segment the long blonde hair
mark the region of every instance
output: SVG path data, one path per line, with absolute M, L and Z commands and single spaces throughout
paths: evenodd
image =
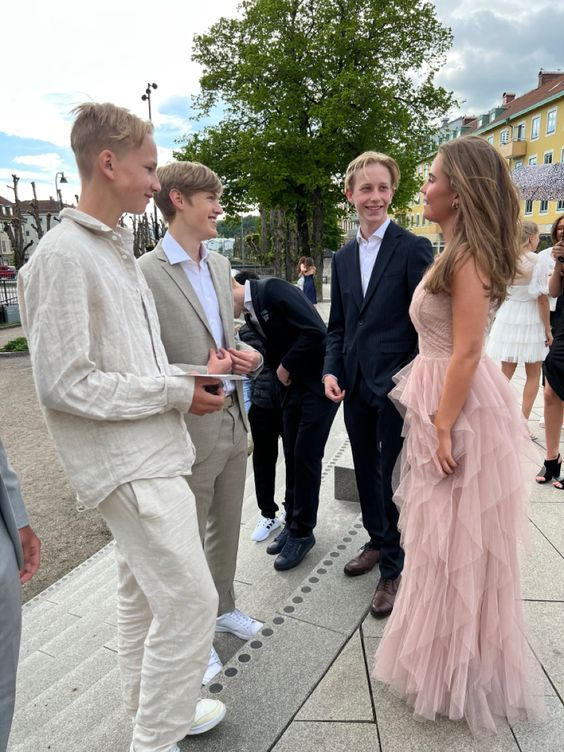
M 519 199 L 506 162 L 494 147 L 478 136 L 466 136 L 447 142 L 441 146 L 438 153 L 442 156 L 442 170 L 448 178 L 451 187 L 458 195 L 458 206 L 452 237 L 428 273 L 425 286 L 431 293 L 450 292 L 453 275 L 458 265 L 469 256 L 473 257 L 477 267 L 487 280 L 485 288 L 492 300 L 498 305 L 506 298 L 507 288 L 512 282 L 518 271 L 518 262 L 521 251 L 520 240 Z

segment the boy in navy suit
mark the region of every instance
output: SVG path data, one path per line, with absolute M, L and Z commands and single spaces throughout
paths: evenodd
M 391 157 L 375 152 L 365 152 L 350 163 L 345 175 L 345 195 L 357 211 L 360 225 L 356 237 L 335 254 L 332 267 L 331 304 L 323 378 L 326 396 L 336 404 L 344 400 L 345 421 L 351 444 L 364 526 L 370 536 L 359 555 L 345 565 L 345 575 L 354 576 L 366 573 L 379 563 L 380 577 L 371 606 L 373 617 L 384 617 L 391 613 L 401 577 L 404 556 L 397 527 L 398 511 L 393 501 L 392 472 L 401 448 L 402 419 L 387 396 L 393 385 L 393 376 L 414 357 L 417 347 L 417 335 L 409 317 L 409 307 L 414 290 L 433 257 L 432 246 L 427 239 L 415 236 L 390 220 L 388 210 L 400 180 L 399 166 Z

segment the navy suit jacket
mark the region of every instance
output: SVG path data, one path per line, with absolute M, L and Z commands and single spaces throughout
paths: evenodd
M 362 377 L 377 397 L 384 398 L 393 387 L 392 376 L 413 358 L 417 350 L 417 335 L 408 313 L 413 292 L 433 259 L 433 250 L 430 241 L 407 231 L 391 221 L 380 246 L 365 297 L 362 291 L 358 243 L 356 239 L 348 243 L 334 255 L 332 264 L 331 307 L 323 373 L 336 376 L 340 387 L 348 390 L 349 398 L 357 377 Z
M 258 280 L 249 280 L 251 296 L 254 310 L 260 325 L 259 331 L 248 317 L 247 322 L 264 342 L 268 365 L 275 371 L 280 363 L 290 372 L 293 383 L 300 382 L 310 390 L 323 397 L 324 390 L 321 378 L 324 359 L 327 329 L 318 312 L 298 287 L 278 278 L 271 277 Z

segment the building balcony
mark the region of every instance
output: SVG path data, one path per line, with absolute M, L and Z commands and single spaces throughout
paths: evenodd
M 524 157 L 527 151 L 527 141 L 523 139 L 524 140 L 513 140 L 505 144 L 500 144 L 499 151 L 503 157 L 509 159 L 516 159 Z

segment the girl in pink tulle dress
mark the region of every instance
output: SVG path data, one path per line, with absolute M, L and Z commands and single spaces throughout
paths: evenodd
M 504 720 L 537 719 L 543 701 L 534 681 L 539 669 L 532 662 L 523 632 L 517 542 L 528 537 L 526 506 L 528 480 L 521 468 L 522 452 L 531 454 L 531 443 L 515 394 L 505 377 L 483 351 L 484 337 L 494 311 L 503 299 L 517 269 L 519 253 L 519 203 L 505 162 L 483 138 L 464 136 L 441 146 L 423 189 L 425 218 L 440 223 L 446 246 L 414 293 L 410 313 L 419 335 L 419 356 L 396 376 L 396 386 L 390 395 L 405 417 L 401 477 L 395 498 L 400 510 L 399 524 L 406 555 L 400 590 L 375 659 L 374 675 L 405 697 L 417 717 L 432 719 L 439 715 L 466 720 L 473 734 L 495 733 Z

